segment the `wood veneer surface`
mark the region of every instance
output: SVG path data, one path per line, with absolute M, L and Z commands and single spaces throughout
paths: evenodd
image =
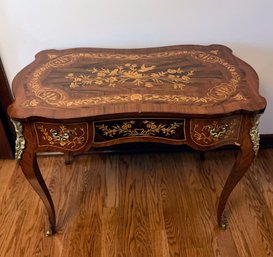
M 78 119 L 86 117 L 115 116 L 122 114 L 128 118 L 129 114 L 146 115 L 157 113 L 163 116 L 176 114 L 181 115 L 207 115 L 228 114 L 234 112 L 263 112 L 266 104 L 265 99 L 258 94 L 258 76 L 251 66 L 234 56 L 228 47 L 219 45 L 202 46 L 198 45 L 175 46 L 139 49 L 114 49 L 80 48 L 61 50 L 47 50 L 37 53 L 35 61 L 18 73 L 13 82 L 13 89 L 15 97 L 15 102 L 9 109 L 10 116 L 15 119 L 22 119 L 35 116 L 53 119 Z

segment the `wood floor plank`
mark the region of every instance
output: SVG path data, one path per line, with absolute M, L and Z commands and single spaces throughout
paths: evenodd
M 145 180 L 142 179 L 145 170 L 141 161 L 141 156 L 126 156 L 122 155 L 118 157 L 119 159 L 119 164 L 118 168 L 119 174 L 119 200 L 118 213 L 119 211 L 118 224 L 119 222 L 117 237 L 117 256 L 124 256 L 133 257 L 137 253 L 141 256 L 147 256 L 154 257 L 154 252 L 152 246 L 151 237 L 147 204 L 147 191 L 145 187 Z
M 240 257 L 273 256 L 273 166 L 273 149 L 262 150 L 246 175 L 231 194 L 226 210 L 229 220 L 229 228 L 225 231 L 218 229 L 216 221 L 216 209 L 220 193 L 235 159 L 234 151 L 222 151 L 205 153 L 205 161 L 200 162 L 195 153 L 125 154 L 103 154 L 77 157 L 71 165 L 65 165 L 63 156 L 39 157 L 38 162 L 56 207 L 58 233 L 52 237 L 44 237 L 47 226 L 47 216 L 42 203 L 25 179 L 19 167 L 12 160 L 0 160 L 0 257 L 29 257 L 33 256 L 68 257 L 195 257 Z

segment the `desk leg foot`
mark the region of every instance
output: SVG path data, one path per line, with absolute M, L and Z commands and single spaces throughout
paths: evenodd
M 51 233 L 52 235 L 55 231 L 56 225 L 56 221 L 54 205 L 51 197 L 47 187 L 43 178 L 40 172 L 35 153 L 27 149 L 26 149 L 23 154 L 22 158 L 20 161 L 20 165 L 23 172 L 26 178 L 38 195 L 43 202 L 48 214 L 49 218 L 50 227 Z
M 218 206 L 217 215 L 218 224 L 221 228 L 226 226 L 225 222 L 223 222 L 223 213 L 228 199 L 231 193 L 240 180 L 244 175 L 250 166 L 255 156 L 254 144 L 251 137 L 250 132 L 252 128 L 252 124 L 251 120 L 247 120 L 243 132 L 243 140 L 234 165 L 228 177 L 221 194 Z
M 219 226 L 222 230 L 226 230 L 228 226 L 228 222 L 227 218 L 225 214 L 222 214 L 219 224 Z
M 56 232 L 55 228 L 49 223 L 49 226 L 47 231 L 46 232 L 46 236 L 48 237 L 54 235 Z

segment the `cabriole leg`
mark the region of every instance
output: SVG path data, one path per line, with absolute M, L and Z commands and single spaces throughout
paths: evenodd
M 227 179 L 220 197 L 217 214 L 218 224 L 222 229 L 226 229 L 227 225 L 227 220 L 224 214 L 224 210 L 228 199 L 231 193 L 237 184 L 244 175 L 250 166 L 254 158 L 258 151 L 259 147 L 259 137 L 258 130 L 259 116 L 257 115 L 252 119 L 248 119 L 244 127 L 242 144 L 239 151 L 234 165 Z
M 53 202 L 47 187 L 41 174 L 38 165 L 35 153 L 31 152 L 26 149 L 23 154 L 20 163 L 22 170 L 26 178 L 43 202 L 48 214 L 49 218 L 49 222 L 50 230 L 47 234 L 47 235 L 51 235 L 55 233 L 56 229 L 56 223 L 55 212 Z
M 24 124 L 24 129 L 22 124 L 18 121 L 12 120 L 15 130 L 16 136 L 15 159 L 18 161 L 24 174 L 26 178 L 33 188 L 37 193 L 43 202 L 47 211 L 49 218 L 49 229 L 46 234 L 51 235 L 55 233 L 56 229 L 56 220 L 54 207 L 53 202 L 47 187 L 43 178 L 40 172 L 36 157 L 36 154 L 34 150 L 34 143 L 33 145 L 34 140 L 32 136 L 31 129 L 31 124 Z
M 26 150 L 23 154 L 21 161 L 20 159 L 20 164 L 23 172 L 26 178 L 43 202 L 48 214 L 49 218 L 49 223 L 50 229 L 48 233 L 47 231 L 47 235 L 51 235 L 55 233 L 56 229 L 56 220 L 54 207 L 53 202 L 47 187 L 41 174 L 38 165 L 35 153 L 27 151 L 27 148 Z

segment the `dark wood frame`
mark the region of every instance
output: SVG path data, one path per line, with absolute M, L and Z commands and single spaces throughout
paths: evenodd
M 8 106 L 12 103 L 13 99 L 10 88 L 4 69 L 1 59 L 0 60 L 0 134 L 1 142 L 3 145 L 0 150 L 0 158 L 6 159 L 10 159 L 14 158 L 14 137 L 13 128 L 8 116 L 7 111 Z

